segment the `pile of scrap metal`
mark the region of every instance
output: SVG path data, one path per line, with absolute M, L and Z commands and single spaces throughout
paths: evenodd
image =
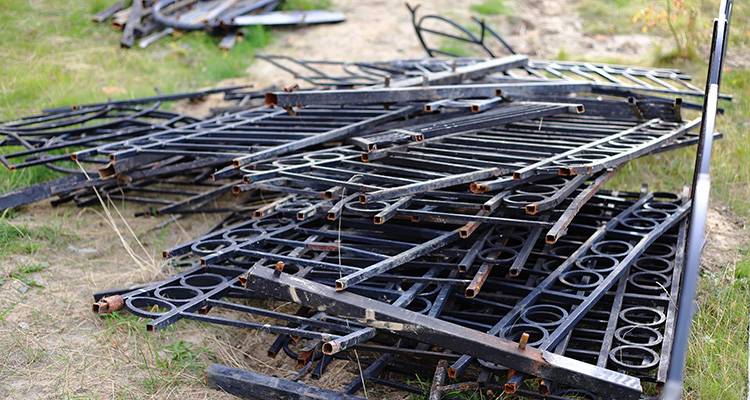
M 264 93 L 265 106 L 239 107 L 202 120 L 160 110 L 154 99 L 133 104 L 103 104 L 55 110 L 0 126 L 6 144 L 25 147 L 0 159 L 15 169 L 42 164 L 70 175 L 0 197 L 0 209 L 52 197 L 85 205 L 107 198 L 150 204 L 147 214 L 224 212 L 227 219 L 203 236 L 165 251 L 181 271 L 165 280 L 95 294 L 94 311 L 101 314 L 124 311 L 149 319 L 148 330 L 165 329 L 183 318 L 268 333 L 268 357 L 288 356 L 281 378 L 217 365 L 208 368 L 209 384 L 243 398 L 344 399 L 420 394 L 432 399 L 453 398 L 461 392 L 553 399 L 636 399 L 651 396 L 643 387 L 660 387 L 668 381 L 678 399 L 692 307 L 707 199 L 706 179 L 719 93 L 718 89 L 731 1 L 725 4 L 715 27 L 707 91 L 698 90 L 680 71 L 587 63 L 534 61 L 519 55 L 488 59 L 408 60 L 374 63 L 337 63 L 264 57 L 314 88 Z M 698 143 L 699 162 L 693 189 L 678 194 L 605 190 L 601 189 L 629 160 Z M 351 381 L 342 386 L 322 378 L 334 363 L 351 372 Z M 225 97 L 245 101 L 259 98 L 261 93 L 228 88 Z M 703 118 L 683 119 L 683 110 L 703 109 Z M 681 97 L 703 98 L 703 107 Z M 416 383 L 433 380 L 430 388 Z
M 131 48 L 139 38 L 138 47 L 144 48 L 163 38 L 173 34 L 178 31 L 205 31 L 222 37 L 219 47 L 229 51 L 243 34 L 240 28 L 252 26 L 281 26 L 304 25 L 341 22 L 345 20 L 344 15 L 339 12 L 320 10 L 300 10 L 276 11 L 282 4 L 284 0 L 133 0 L 129 1 L 117 0 L 112 5 L 93 16 L 93 21 L 99 23 L 110 21 L 114 28 L 123 31 L 121 46 L 125 48 Z

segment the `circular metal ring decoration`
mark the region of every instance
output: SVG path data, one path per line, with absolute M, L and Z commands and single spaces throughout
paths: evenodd
M 199 296 L 203 295 L 202 291 L 194 288 L 182 286 L 168 286 L 164 287 L 160 287 L 154 291 L 154 297 L 169 302 L 173 304 L 182 305 Z
M 644 204 L 643 208 L 645 209 L 672 212 L 678 209 L 679 207 L 677 204 L 669 202 L 651 201 Z
M 652 327 L 660 325 L 666 321 L 666 317 L 664 313 L 656 309 L 643 306 L 636 306 L 625 309 L 620 312 L 619 318 L 623 321 L 631 325 L 645 326 Z
M 548 185 L 540 184 L 538 185 L 527 185 L 515 190 L 515 192 L 520 194 L 537 195 L 547 196 L 555 193 L 559 188 L 554 186 Z
M 521 315 L 521 320 L 528 324 L 541 326 L 542 327 L 553 327 L 559 325 L 568 316 L 568 312 L 561 307 L 549 304 L 538 304 L 530 307 L 523 311 Z
M 612 362 L 622 368 L 633 370 L 647 370 L 653 368 L 659 363 L 660 359 L 659 355 L 654 350 L 641 346 L 623 345 L 615 348 L 610 351 L 609 357 Z M 633 361 L 635 360 L 640 361 L 639 364 Z
M 224 239 L 236 242 L 239 241 L 245 241 L 258 236 L 266 232 L 260 229 L 242 228 L 226 231 L 222 236 Z
M 191 250 L 197 255 L 204 256 L 215 253 L 217 251 L 231 246 L 237 243 L 233 241 L 225 239 L 211 239 L 209 240 L 203 240 L 195 242 L 191 246 Z
M 599 255 L 604 255 L 614 257 L 622 257 L 628 254 L 632 250 L 633 246 L 629 243 L 624 241 L 618 240 L 604 240 L 594 244 L 591 248 L 591 251 Z
M 641 209 L 633 212 L 633 216 L 634 215 L 640 218 L 649 219 L 655 220 L 660 222 L 666 219 L 670 216 L 670 213 L 662 210 L 654 209 Z
M 587 271 L 591 271 L 599 273 L 609 272 L 616 268 L 619 262 L 616 258 L 608 255 L 588 255 L 576 260 L 575 265 L 582 270 Z
M 528 204 L 534 203 L 546 200 L 547 197 L 537 194 L 513 194 L 503 198 L 503 202 L 509 207 L 514 208 L 524 208 Z
M 650 272 L 654 273 L 663 274 L 667 273 L 673 270 L 673 265 L 669 261 L 664 258 L 655 256 L 645 256 L 640 258 L 634 262 L 633 267 L 636 271 Z
M 567 271 L 559 276 L 558 280 L 568 287 L 580 290 L 588 290 L 597 287 L 603 279 L 602 275 L 592 270 L 575 270 L 571 271 Z M 589 278 L 588 282 L 583 281 L 587 278 Z
M 641 271 L 635 273 L 628 277 L 628 282 L 634 286 L 644 291 L 653 292 L 662 292 L 666 290 L 666 288 L 670 286 L 671 282 L 671 278 L 663 274 L 649 271 Z
M 623 219 L 620 223 L 621 225 L 631 229 L 637 231 L 645 232 L 653 230 L 658 225 L 657 221 L 650 219 L 631 217 Z
M 492 265 L 506 265 L 511 263 L 516 257 L 518 253 L 515 249 L 509 247 L 501 246 L 494 246 L 483 250 L 479 253 L 478 258 L 484 263 Z M 490 258 L 490 254 L 495 252 L 500 252 L 497 256 Z
M 666 258 L 674 256 L 675 252 L 675 247 L 671 245 L 663 243 L 654 243 L 646 249 L 644 253 L 649 256 L 664 257 Z
M 226 278 L 222 275 L 211 273 L 202 273 L 200 274 L 191 275 L 180 278 L 180 284 L 183 286 L 205 290 L 212 289 L 226 282 Z
M 265 219 L 254 222 L 252 226 L 253 228 L 265 231 L 273 230 L 287 225 L 292 221 L 286 218 L 280 218 L 278 219 Z
M 382 211 L 387 208 L 390 204 L 386 202 L 382 201 L 369 202 L 363 204 L 356 201 L 345 203 L 344 207 L 348 210 L 355 213 L 369 215 L 374 215 Z
M 322 153 L 316 153 L 304 155 L 303 159 L 310 161 L 317 162 L 333 161 L 342 159 L 346 156 L 340 153 L 332 152 L 324 152 Z
M 549 334 L 547 330 L 541 326 L 536 324 L 517 324 L 506 329 L 502 336 L 514 342 L 518 342 L 523 334 L 528 333 L 529 337 L 527 345 L 532 347 L 537 346 L 546 340 Z
M 624 344 L 634 346 L 641 346 L 652 347 L 661 344 L 663 340 L 663 335 L 658 331 L 650 327 L 635 325 L 637 326 L 625 326 L 618 328 L 615 332 L 615 336 L 618 341 Z
M 125 302 L 130 312 L 138 316 L 145 318 L 157 318 L 177 308 L 171 303 L 157 298 L 145 296 L 139 296 L 137 297 L 128 297 Z
M 279 159 L 272 162 L 273 166 L 281 168 L 288 167 L 293 167 L 305 165 L 310 163 L 310 161 L 303 158 L 287 158 L 285 159 Z

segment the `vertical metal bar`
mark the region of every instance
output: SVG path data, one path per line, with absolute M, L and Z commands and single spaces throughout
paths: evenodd
M 720 86 L 722 64 L 727 45 L 730 19 L 733 4 L 733 0 L 721 0 L 718 18 L 714 20 L 711 52 L 705 93 L 702 119 L 692 186 L 692 210 L 690 219 L 685 266 L 675 331 L 675 338 L 672 349 L 670 366 L 663 396 L 664 400 L 678 400 L 681 396 L 691 323 L 694 311 L 694 301 L 699 277 L 700 261 L 704 240 L 710 189 L 710 166 L 712 145 Z

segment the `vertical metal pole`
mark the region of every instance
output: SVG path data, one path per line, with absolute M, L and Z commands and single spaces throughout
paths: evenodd
M 722 0 L 718 17 L 714 22 L 712 43 L 703 109 L 703 114 L 692 185 L 692 210 L 689 227 L 684 275 L 680 297 L 671 361 L 663 394 L 663 400 L 679 400 L 681 396 L 691 323 L 694 312 L 694 300 L 696 293 L 700 267 L 700 261 L 704 240 L 710 188 L 710 164 L 722 65 L 728 38 L 728 25 L 731 12 L 732 0 Z

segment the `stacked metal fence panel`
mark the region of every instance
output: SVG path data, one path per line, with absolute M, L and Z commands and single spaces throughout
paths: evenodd
M 266 333 L 269 357 L 286 356 L 287 377 L 279 378 L 218 366 L 208 368 L 209 383 L 241 397 L 358 398 L 376 386 L 441 399 L 462 391 L 531 398 L 645 398 L 645 385 L 665 385 L 674 358 L 673 343 L 684 343 L 686 331 L 677 329 L 680 300 L 687 308 L 683 288 L 696 271 L 685 271 L 691 193 L 630 192 L 604 189 L 620 168 L 636 158 L 670 151 L 718 136 L 705 122 L 715 116 L 715 108 L 701 118 L 685 119 L 683 111 L 700 107 L 681 97 L 701 97 L 715 106 L 719 91 L 700 92 L 680 71 L 587 63 L 539 61 L 515 54 L 504 58 L 398 60 L 374 63 L 344 63 L 264 57 L 313 88 L 260 91 L 232 88 L 221 90 L 233 105 L 204 120 L 160 110 L 160 101 L 199 96 L 209 92 L 63 108 L 0 125 L 4 145 L 23 147 L 0 158 L 7 168 L 49 167 L 68 176 L 0 196 L 0 208 L 10 208 L 53 197 L 53 205 L 71 201 L 81 207 L 120 201 L 142 205 L 137 215 L 220 213 L 226 218 L 204 235 L 166 250 L 164 254 L 182 268 L 174 276 L 128 289 L 96 293 L 93 310 L 101 314 L 126 311 L 148 319 L 148 330 L 164 329 L 183 318 Z M 460 30 L 468 41 L 494 56 L 481 39 L 447 19 L 415 16 L 414 25 L 429 55 L 436 55 L 423 36 L 440 32 L 426 24 L 438 22 Z M 336 388 L 308 385 L 326 374 L 333 361 L 346 363 L 358 378 Z M 712 71 L 721 66 L 721 50 L 713 49 Z M 703 122 L 701 136 L 691 132 Z M 248 104 L 263 97 L 266 105 Z M 280 312 L 279 302 L 292 303 Z

